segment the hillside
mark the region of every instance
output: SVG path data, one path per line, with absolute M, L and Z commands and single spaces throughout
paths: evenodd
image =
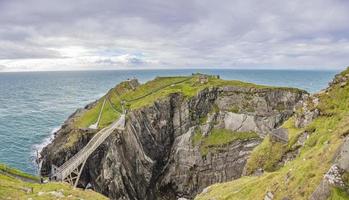
M 295 115 L 286 121 L 282 126 L 287 129 L 290 136 L 289 140 L 286 144 L 276 141 L 269 137 L 265 137 L 260 145 L 254 149 L 247 161 L 245 169 L 245 176 L 227 183 L 215 184 L 207 188 L 199 195 L 195 198 L 196 200 L 243 199 L 311 199 L 315 200 L 330 199 L 349 199 L 348 191 L 349 181 L 348 176 L 349 164 L 348 160 L 349 156 L 348 152 L 349 114 L 349 68 L 337 75 L 328 88 L 317 94 L 311 96 L 303 102 L 298 108 Z
M 69 185 L 65 183 L 53 183 L 39 184 L 39 178 L 22 172 L 18 170 L 8 167 L 4 165 L 0 165 L 0 199 L 20 199 L 45 200 L 68 199 L 100 200 L 107 199 L 107 198 L 93 191 L 89 190 L 74 189 Z
M 193 198 L 206 187 L 212 184 L 239 178 L 243 175 L 244 167 L 251 152 L 270 133 L 278 137 L 278 130 L 283 123 L 293 115 L 297 103 L 309 96 L 305 91 L 289 88 L 264 86 L 236 81 L 223 80 L 216 76 L 208 76 L 196 74 L 191 76 L 175 77 L 158 77 L 153 80 L 140 85 L 137 80 L 128 80 L 117 85 L 100 99 L 75 112 L 64 124 L 56 134 L 54 141 L 41 152 L 43 163 L 41 174 L 46 175 L 50 172 L 52 164 L 60 166 L 85 146 L 97 132 L 119 118 L 124 109 L 127 109 L 125 131 L 113 133 L 89 156 L 79 182 L 80 188 L 90 183 L 94 190 L 114 199 L 163 199 L 169 200 L 181 198 Z M 97 125 L 98 129 L 90 129 Z

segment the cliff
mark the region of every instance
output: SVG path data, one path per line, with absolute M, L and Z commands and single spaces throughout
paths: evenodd
M 307 99 L 308 93 L 296 89 L 261 86 L 237 81 L 224 81 L 215 76 L 194 75 L 189 77 L 160 77 L 141 85 L 136 81 L 127 81 L 119 84 L 99 100 L 74 113 L 56 134 L 54 141 L 41 152 L 43 162 L 42 175 L 48 175 L 52 164 L 59 166 L 79 151 L 93 136 L 98 131 L 87 128 L 97 120 L 100 109 L 103 108 L 102 116 L 98 128 L 103 128 L 118 118 L 123 105 L 128 109 L 125 131 L 120 134 L 112 134 L 88 159 L 79 184 L 82 188 L 90 183 L 95 191 L 102 193 L 112 199 L 171 199 L 186 198 L 191 199 L 209 185 L 236 179 L 247 173 L 246 164 L 251 153 L 260 143 L 271 135 L 275 140 L 285 144 L 291 139 L 293 134 L 279 127 L 292 116 L 298 103 Z M 108 103 L 103 107 L 102 105 L 105 98 Z
M 349 199 L 349 181 L 348 177 L 349 163 L 348 144 L 349 122 L 349 88 L 348 84 L 349 78 L 349 68 L 336 76 L 328 88 L 301 101 L 296 108 L 295 115 L 288 119 L 281 127 L 288 131 L 289 135 L 289 139 L 287 143 L 283 143 L 276 141 L 271 137 L 265 137 L 260 145 L 254 149 L 247 160 L 244 172 L 245 176 L 233 181 L 219 184 L 215 184 L 206 188 L 195 199 L 199 200 L 224 199 L 263 199 L 267 200 L 278 199 L 286 200 L 289 199 L 308 199 L 315 200 L 338 199 Z

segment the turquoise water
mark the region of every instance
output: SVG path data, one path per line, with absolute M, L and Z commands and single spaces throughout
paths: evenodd
M 81 107 L 105 94 L 108 90 L 119 82 L 131 77 L 136 77 L 142 82 L 152 79 L 157 76 L 182 75 L 189 75 L 194 72 L 198 72 L 212 74 L 218 74 L 224 79 L 230 79 L 241 80 L 261 84 L 280 86 L 298 87 L 306 90 L 312 93 L 320 90 L 326 87 L 328 83 L 337 72 L 333 71 L 307 71 L 263 70 L 134 70 L 130 71 L 100 71 L 66 72 L 41 72 L 19 73 L 0 73 L 0 163 L 4 163 L 30 173 L 35 173 L 35 166 L 32 159 L 36 151 L 49 142 L 53 131 L 57 129 L 68 116 L 78 108 Z

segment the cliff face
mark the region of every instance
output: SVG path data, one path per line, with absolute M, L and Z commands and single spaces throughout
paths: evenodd
M 95 190 L 108 196 L 112 199 L 164 199 L 191 198 L 211 184 L 235 179 L 241 176 L 250 152 L 261 142 L 263 137 L 277 128 L 293 114 L 295 105 L 306 96 L 305 92 L 293 89 L 269 88 L 250 88 L 230 86 L 212 87 L 201 90 L 194 96 L 189 98 L 180 93 L 173 93 L 147 106 L 132 110 L 127 115 L 126 130 L 119 134 L 113 134 L 90 156 L 85 167 L 81 181 L 81 185 L 91 184 Z M 49 172 L 52 163 L 59 166 L 72 156 L 87 143 L 94 133 L 93 131 L 73 128 L 74 117 L 80 115 L 84 111 L 75 113 L 57 134 L 55 140 L 42 151 L 43 165 L 42 173 Z M 78 139 L 71 141 L 67 138 L 75 133 Z M 67 142 L 73 144 L 67 146 Z
M 281 125 L 282 129 L 288 132 L 289 141 L 275 141 L 273 137 L 265 137 L 260 145 L 257 146 L 250 154 L 245 167 L 247 176 L 243 176 L 235 180 L 224 183 L 212 185 L 203 190 L 195 199 L 200 200 L 225 199 L 237 200 L 244 199 L 248 200 L 261 199 L 266 199 L 270 200 L 277 199 L 308 199 L 315 200 L 338 199 L 349 199 L 349 136 L 349 121 L 348 117 L 349 109 L 349 68 L 335 76 L 334 80 L 329 84 L 329 87 L 318 93 L 305 98 L 298 103 L 295 110 L 295 114 Z

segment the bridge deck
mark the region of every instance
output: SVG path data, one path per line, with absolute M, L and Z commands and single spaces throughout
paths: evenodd
M 105 140 L 110 134 L 116 130 L 124 130 L 125 126 L 125 114 L 122 114 L 118 120 L 109 126 L 105 128 L 104 128 L 97 133 L 95 135 L 88 143 L 84 148 L 83 148 L 76 154 L 62 165 L 56 169 L 56 171 L 53 177 L 56 177 L 57 180 L 61 180 L 62 181 L 68 176 L 84 162 Z

